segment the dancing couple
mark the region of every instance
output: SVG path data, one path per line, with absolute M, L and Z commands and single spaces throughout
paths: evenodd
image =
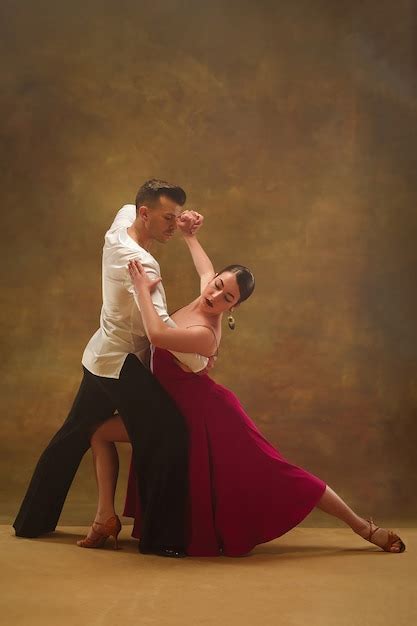
M 41 456 L 14 524 L 17 536 L 35 537 L 55 529 L 68 491 L 83 455 L 91 446 L 98 489 L 98 510 L 87 536 L 76 543 L 85 548 L 101 548 L 111 535 L 116 548 L 121 525 L 113 505 L 118 472 L 118 458 L 115 442 L 131 442 L 132 455 L 124 514 L 134 518 L 133 536 L 139 539 L 139 552 L 175 558 L 187 556 L 244 555 L 258 544 L 277 538 L 297 525 L 316 507 L 344 521 L 354 532 L 388 552 L 404 552 L 405 545 L 395 532 L 377 527 L 372 520 L 360 517 L 321 479 L 286 460 L 262 435 L 231 391 L 213 381 L 208 374 L 218 354 L 224 313 L 228 315 L 229 327 L 234 328 L 233 311 L 252 294 L 255 282 L 251 271 L 242 265 L 230 265 L 217 273 L 197 238 L 204 219 L 197 211 L 182 211 L 187 196 L 181 187 L 153 178 L 139 188 L 135 205 L 126 205 L 120 210 L 105 237 L 103 252 L 103 302 L 99 328 L 90 340 L 82 357 L 83 378 L 69 415 Z M 200 295 L 169 317 L 158 263 L 149 251 L 155 241 L 166 243 L 178 228 L 187 245 L 200 279 Z

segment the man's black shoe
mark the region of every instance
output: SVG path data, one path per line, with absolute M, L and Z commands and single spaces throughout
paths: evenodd
M 151 548 L 143 546 L 139 543 L 138 549 L 141 554 L 152 554 L 165 557 L 172 558 L 183 558 L 187 556 L 185 552 L 179 548 L 167 547 L 162 546 Z

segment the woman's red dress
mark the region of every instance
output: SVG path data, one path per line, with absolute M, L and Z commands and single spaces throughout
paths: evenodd
M 173 399 L 186 420 L 189 432 L 189 490 L 187 540 L 186 552 L 191 556 L 244 555 L 257 545 L 281 536 L 300 523 L 318 503 L 326 487 L 325 482 L 301 468 L 288 462 L 264 437 L 245 412 L 236 396 L 229 390 L 207 376 L 183 371 L 169 351 L 156 348 L 153 359 L 153 373 Z M 125 516 L 134 517 L 133 537 L 140 538 L 140 503 L 134 470 L 131 465 L 124 512 Z

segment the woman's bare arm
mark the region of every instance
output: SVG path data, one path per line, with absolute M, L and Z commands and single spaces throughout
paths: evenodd
M 188 246 L 195 266 L 200 278 L 200 292 L 202 292 L 207 285 L 213 278 L 215 274 L 214 268 L 211 261 L 198 240 L 195 235 L 194 236 L 184 237 L 184 239 Z
M 203 217 L 192 211 L 188 211 L 181 214 L 178 224 L 184 239 L 190 251 L 196 270 L 200 277 L 200 290 L 202 291 L 213 277 L 215 273 L 213 265 L 210 259 L 197 238 L 195 232 L 195 221 L 193 224 L 193 213 L 201 218 Z M 198 223 L 198 228 L 200 227 L 200 223 Z
M 157 347 L 178 351 L 191 353 L 195 352 L 208 357 L 212 355 L 215 351 L 213 334 L 210 329 L 203 326 L 198 326 L 185 329 L 168 327 L 161 319 L 156 312 L 152 302 L 150 292 L 161 279 L 150 281 L 147 277 L 144 269 L 138 261 L 131 261 L 129 264 L 129 271 L 139 302 L 141 314 L 147 336 L 152 344 Z

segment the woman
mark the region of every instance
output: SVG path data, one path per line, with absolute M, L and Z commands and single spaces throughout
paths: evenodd
M 241 266 L 229 266 L 216 275 L 210 261 L 195 237 L 188 242 L 201 282 L 201 295 L 172 316 L 178 328 L 170 328 L 162 322 L 153 307 L 150 294 L 157 281 L 149 281 L 139 262 L 130 263 L 129 270 L 137 295 L 146 332 L 154 348 L 153 371 L 161 384 L 172 397 L 186 420 L 190 432 L 188 536 L 187 554 L 195 556 L 239 556 L 247 553 L 256 545 L 279 537 L 297 525 L 316 507 L 342 520 L 361 536 L 386 551 L 403 552 L 406 546 L 395 533 L 376 527 L 371 519 L 365 520 L 349 508 L 338 495 L 319 478 L 288 462 L 262 435 L 244 411 L 234 394 L 211 379 L 207 374 L 197 375 L 193 370 L 192 352 L 208 357 L 217 356 L 223 314 L 232 310 L 250 296 L 254 287 L 254 280 L 250 271 Z M 111 513 L 106 525 L 101 523 L 90 531 L 90 542 L 101 545 L 110 534 L 117 535 L 119 524 L 112 502 L 118 464 L 104 456 L 100 461 L 107 480 L 98 481 L 106 511 L 101 510 L 102 518 Z M 132 535 L 139 538 L 140 507 L 135 475 L 131 468 L 124 514 L 136 518 Z M 103 434 L 103 440 L 128 441 L 121 418 L 113 417 L 109 432 Z M 186 352 L 188 367 L 182 364 Z M 106 422 L 101 428 L 109 428 Z M 229 316 L 229 325 L 234 323 Z

